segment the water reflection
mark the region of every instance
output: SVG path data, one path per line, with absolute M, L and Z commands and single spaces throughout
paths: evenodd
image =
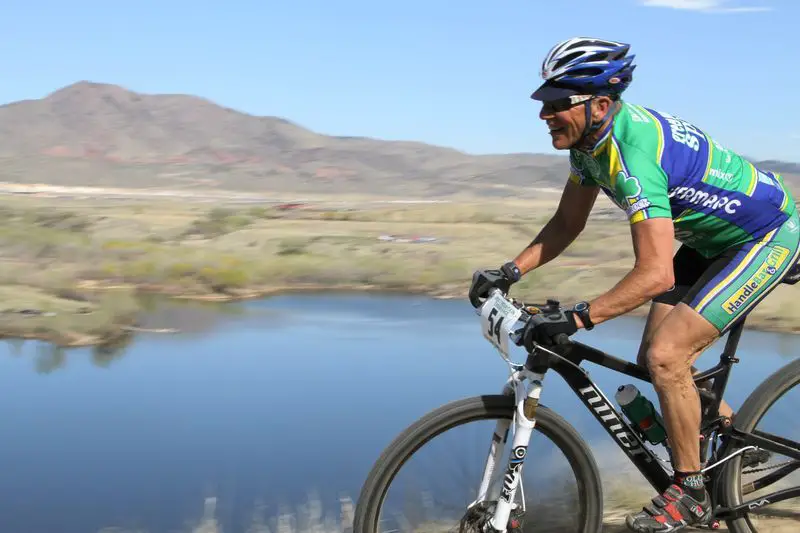
M 64 368 L 67 363 L 70 351 L 79 352 L 86 350 L 82 348 L 69 348 L 42 342 L 34 341 L 34 367 L 36 372 L 40 374 L 50 374 Z M 123 334 L 110 341 L 90 347 L 91 359 L 96 366 L 103 368 L 107 367 L 115 360 L 123 357 L 126 353 L 127 348 L 131 345 L 134 339 L 134 334 Z M 16 342 L 9 341 L 9 353 L 18 357 L 24 354 L 24 341 Z
M 48 374 L 62 367 L 66 360 L 66 350 L 58 346 L 46 344 L 39 344 L 36 348 L 36 354 L 35 367 L 37 372 L 41 374 Z

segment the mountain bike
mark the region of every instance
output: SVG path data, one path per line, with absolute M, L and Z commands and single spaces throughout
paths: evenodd
M 549 440 L 567 459 L 577 493 L 567 512 L 573 525 L 556 527 L 552 531 L 600 532 L 603 526 L 603 489 L 596 460 L 585 439 L 561 416 L 540 401 L 546 374 L 552 370 L 560 376 L 635 468 L 659 494 L 672 483 L 668 440 L 654 447 L 640 427 L 626 418 L 589 376 L 582 363 L 593 363 L 633 379 L 650 383 L 647 369 L 562 335 L 550 346 L 528 343 L 526 362 L 517 364 L 509 357 L 510 345 L 522 346 L 525 327 L 538 314 L 556 310 L 560 302 L 550 299 L 543 305 L 522 303 L 494 288 L 488 298 L 476 308 L 484 338 L 490 342 L 509 366 L 509 378 L 498 395 L 482 395 L 448 403 L 426 414 L 396 437 L 377 460 L 363 483 L 354 518 L 353 533 L 432 532 L 455 530 L 462 532 L 529 532 L 552 519 L 553 513 L 546 508 L 535 510 L 526 508 L 525 487 L 521 482 L 523 470 L 544 468 L 550 459 L 530 454 L 529 445 L 541 439 Z M 749 395 L 732 420 L 717 413 L 733 366 L 737 363 L 736 350 L 746 320 L 742 320 L 730 330 L 717 365 L 694 376 L 701 398 L 702 417 L 700 443 L 702 468 L 711 497 L 715 515 L 707 527 L 716 529 L 723 520 L 734 533 L 757 532 L 757 514 L 782 517 L 800 528 L 800 479 L 785 487 L 788 477 L 800 468 L 800 433 L 782 436 L 756 428 L 773 404 L 800 382 L 800 358 L 796 358 L 772 374 Z M 479 477 L 463 482 L 473 488 L 464 505 L 456 505 L 450 516 L 454 525 L 447 529 L 435 515 L 414 526 L 405 514 L 393 522 L 383 508 L 388 490 L 403 466 L 423 447 L 449 430 L 479 420 L 496 421 L 491 435 L 486 435 L 488 449 Z M 777 455 L 783 460 L 754 469 Z M 427 494 L 431 500 L 443 495 L 441 490 Z M 743 475 L 764 474 L 744 483 Z M 509 455 L 502 459 L 510 441 Z M 407 492 L 399 500 L 408 500 Z

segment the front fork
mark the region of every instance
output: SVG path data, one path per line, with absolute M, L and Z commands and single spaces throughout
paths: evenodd
M 488 524 L 493 532 L 506 532 L 515 496 L 521 480 L 522 469 L 531 435 L 535 425 L 535 416 L 541 392 L 544 375 L 522 369 L 513 373 L 503 390 L 503 394 L 513 394 L 515 399 L 515 413 L 512 420 L 498 420 L 491 441 L 490 448 L 480 486 L 476 503 L 487 500 L 497 502 L 493 516 Z M 514 427 L 511 451 L 501 485 L 492 481 L 496 465 L 503 454 L 512 422 Z M 522 378 L 524 374 L 528 379 L 530 385 L 526 393 Z M 522 503 L 524 511 L 524 498 Z

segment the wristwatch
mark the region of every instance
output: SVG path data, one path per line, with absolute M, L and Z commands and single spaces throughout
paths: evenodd
M 573 306 L 573 310 L 580 318 L 586 330 L 589 330 L 593 329 L 594 325 L 591 320 L 590 315 L 590 305 L 587 301 L 582 301 L 577 303 Z
M 514 283 L 520 280 L 521 276 L 521 272 L 518 266 L 512 261 L 509 261 L 503 265 L 501 269 L 511 282 Z

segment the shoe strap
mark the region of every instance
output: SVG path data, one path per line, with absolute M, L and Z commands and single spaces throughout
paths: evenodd
M 652 500 L 650 504 L 645 505 L 644 510 L 652 516 L 664 515 L 676 522 L 681 522 L 690 514 L 699 519 L 706 513 L 704 506 L 704 502 L 699 502 L 686 493 L 678 486 L 673 484 L 669 487 L 660 495 L 655 496 Z

